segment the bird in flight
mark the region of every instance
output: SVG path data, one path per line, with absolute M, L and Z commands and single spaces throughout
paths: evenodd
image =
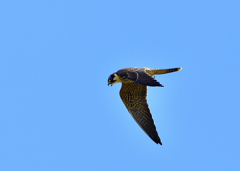
M 132 116 L 138 124 L 149 137 L 157 144 L 163 145 L 162 143 L 155 126 L 147 101 L 147 86 L 154 86 L 163 87 L 163 85 L 158 82 L 153 75 L 164 74 L 181 70 L 183 68 L 160 69 L 156 69 L 141 67 L 131 67 L 129 68 L 125 68 L 117 71 L 110 75 L 108 79 L 108 85 L 112 85 L 121 81 L 122 85 L 120 92 L 120 96 L 127 109 Z

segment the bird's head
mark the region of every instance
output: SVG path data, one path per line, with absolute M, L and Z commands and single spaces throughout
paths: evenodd
M 108 85 L 112 85 L 111 86 L 116 83 L 119 82 L 120 82 L 120 80 L 117 74 L 116 75 L 116 71 L 115 73 L 111 74 L 108 79 Z

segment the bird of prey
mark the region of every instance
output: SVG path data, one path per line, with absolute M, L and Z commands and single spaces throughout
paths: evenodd
M 153 141 L 157 144 L 163 145 L 162 143 L 155 126 L 147 101 L 146 96 L 147 98 L 147 86 L 156 86 L 163 87 L 163 85 L 158 82 L 153 75 L 164 74 L 181 70 L 181 68 L 161 69 L 156 69 L 141 67 L 132 67 L 128 68 L 125 68 L 117 71 L 110 75 L 108 79 L 108 85 L 112 85 L 121 81 L 122 85 L 120 92 L 120 96 L 127 109 L 132 116 L 138 124 Z

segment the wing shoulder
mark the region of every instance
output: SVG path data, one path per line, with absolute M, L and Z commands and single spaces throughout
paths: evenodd
M 146 72 L 146 68 L 127 68 L 117 71 L 117 74 L 128 79 L 137 83 L 149 86 L 159 86 L 163 87 L 163 85 L 161 84 L 154 78 Z

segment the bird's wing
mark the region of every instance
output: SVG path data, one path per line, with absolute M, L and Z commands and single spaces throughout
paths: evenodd
M 152 116 L 149 109 L 146 97 L 147 97 L 147 86 L 133 82 L 134 83 L 122 83 L 122 87 L 120 91 L 120 96 L 122 100 L 129 112 L 138 124 L 153 141 L 158 144 L 162 144 L 157 132 Z
M 163 85 L 161 84 L 155 79 L 147 73 L 145 68 L 124 68 L 126 69 L 122 69 L 118 71 L 117 70 L 117 74 L 121 76 L 131 80 L 137 83 L 149 86 L 159 86 L 163 87 Z

